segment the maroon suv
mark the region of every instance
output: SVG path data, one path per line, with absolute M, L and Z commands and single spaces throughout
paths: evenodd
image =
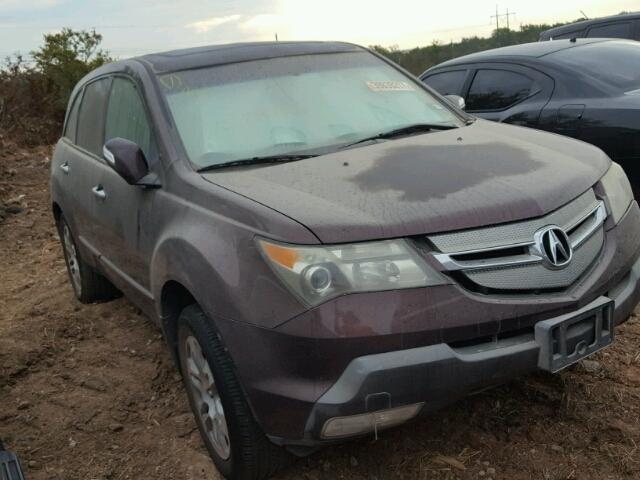
M 627 319 L 639 299 L 640 213 L 622 169 L 594 146 L 557 135 L 474 119 L 392 63 L 361 47 L 342 43 L 281 43 L 216 46 L 156 54 L 111 63 L 92 72 L 77 85 L 71 97 L 64 132 L 52 160 L 51 197 L 74 292 L 82 303 L 108 300 L 121 292 L 158 323 L 179 366 L 200 431 L 218 470 L 230 478 L 266 478 L 284 461 L 286 451 L 302 455 L 323 444 L 378 431 L 430 412 L 465 394 L 537 369 L 555 372 L 612 343 L 616 326 Z

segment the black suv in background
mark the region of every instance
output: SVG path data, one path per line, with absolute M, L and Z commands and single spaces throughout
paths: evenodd
M 443 95 L 458 95 L 465 99 L 467 112 L 485 119 L 540 129 L 572 137 L 598 146 L 625 169 L 634 189 L 636 198 L 640 198 L 640 42 L 625 40 L 595 39 L 579 39 L 531 43 L 489 50 L 454 59 L 428 69 L 420 78 L 427 84 Z
M 623 14 L 589 20 L 585 20 L 549 29 L 540 33 L 539 41 L 579 38 L 614 38 L 623 39 L 640 40 L 640 13 L 635 13 L 631 14 Z

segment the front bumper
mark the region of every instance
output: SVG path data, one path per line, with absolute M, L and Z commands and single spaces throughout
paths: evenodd
M 583 309 L 600 297 L 609 297 L 615 301 L 614 320 L 618 325 L 629 316 L 640 299 L 640 210 L 635 202 L 616 227 L 607 230 L 603 249 L 597 261 L 577 284 L 562 293 L 519 296 L 480 295 L 468 292 L 456 285 L 342 296 L 315 308 L 273 330 L 218 318 L 216 322 L 234 360 L 238 374 L 256 418 L 273 442 L 289 445 L 313 446 L 327 442 L 320 434 L 327 419 L 423 402 L 422 412 L 435 410 L 466 394 L 537 369 L 539 347 L 533 339 L 535 324 Z
M 427 413 L 438 409 L 463 396 L 538 369 L 540 347 L 533 334 L 528 333 L 506 339 L 456 348 L 444 343 L 412 349 L 365 356 L 354 359 L 348 366 L 338 380 L 318 401 L 313 409 L 306 426 L 306 438 L 312 439 L 311 444 L 322 438 L 322 428 L 330 418 L 347 416 L 384 409 L 389 409 L 424 401 L 421 413 Z M 638 260 L 624 280 L 609 293 L 608 298 L 614 301 L 614 324 L 618 324 L 627 319 L 640 299 L 640 260 Z M 605 297 L 600 297 L 579 310 L 585 311 L 602 302 Z

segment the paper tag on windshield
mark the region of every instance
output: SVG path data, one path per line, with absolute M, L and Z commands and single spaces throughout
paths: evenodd
M 367 81 L 366 83 L 369 89 L 375 92 L 400 91 L 413 91 L 415 90 L 414 86 L 407 82 L 401 81 Z

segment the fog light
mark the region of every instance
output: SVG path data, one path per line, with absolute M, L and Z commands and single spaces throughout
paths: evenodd
M 352 436 L 371 432 L 401 424 L 416 416 L 420 411 L 424 404 L 424 402 L 363 414 L 341 417 L 335 417 L 326 421 L 322 430 L 321 436 L 324 438 L 331 438 Z

